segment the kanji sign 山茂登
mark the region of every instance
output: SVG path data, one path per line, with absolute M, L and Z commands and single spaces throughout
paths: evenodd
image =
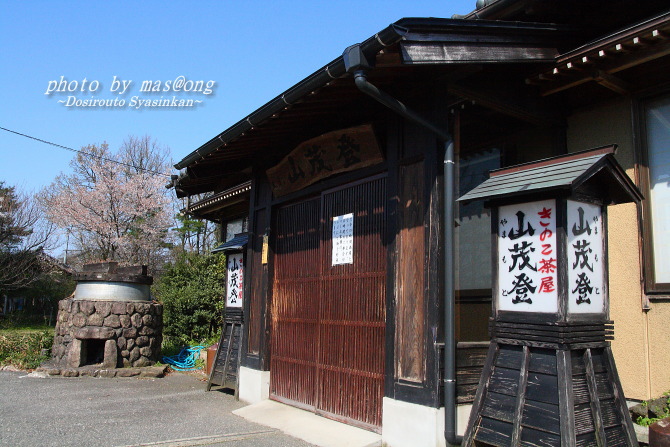
M 604 311 L 604 298 L 605 294 L 604 285 L 603 249 L 602 210 L 600 206 L 576 201 L 567 200 L 567 244 L 568 266 L 568 313 L 599 313 Z
M 372 125 L 362 125 L 356 127 L 344 129 L 327 133 L 303 142 L 274 167 L 267 170 L 267 175 L 272 187 L 274 195 L 278 197 L 299 190 L 320 180 L 339 173 L 350 171 L 377 164 L 384 160 L 376 139 Z
M 227 265 L 227 287 L 226 308 L 241 308 L 243 305 L 243 274 L 244 270 L 242 253 L 236 253 L 234 254 L 228 254 Z
M 483 445 L 542 445 L 560 447 L 585 444 L 635 446 L 637 442 L 610 346 L 613 330 L 609 315 L 609 300 L 607 286 L 607 206 L 611 204 L 637 202 L 642 199 L 638 189 L 614 158 L 614 146 L 572 153 L 492 171 L 488 179 L 461 197 L 461 201 L 485 200 L 493 209 L 492 230 L 495 250 L 493 256 L 495 263 L 493 317 L 490 324 L 491 342 L 462 445 L 468 447 Z M 527 417 L 540 411 L 541 417 Z
M 558 307 L 556 233 L 556 200 L 544 200 L 499 207 L 498 217 L 498 270 L 499 296 L 498 309 L 506 311 L 531 312 L 556 312 Z

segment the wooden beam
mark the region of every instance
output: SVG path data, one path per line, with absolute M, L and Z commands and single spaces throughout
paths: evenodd
M 636 66 L 648 62 L 670 55 L 670 41 L 666 40 L 659 40 L 658 44 L 646 46 L 637 50 L 629 52 L 622 51 L 609 58 L 607 57 L 608 53 L 604 50 L 600 50 L 599 54 L 601 57 L 595 61 L 591 60 L 598 69 L 596 75 L 592 72 L 587 72 L 583 74 L 571 77 L 560 82 L 556 82 L 546 86 L 541 93 L 542 96 L 548 96 L 594 80 L 609 88 L 622 94 L 628 94 L 630 91 L 630 86 L 624 84 L 620 81 L 615 80 L 610 83 L 605 77 Z
M 666 56 L 670 54 L 670 41 L 664 41 L 656 45 L 652 45 L 631 53 L 628 53 L 624 56 L 613 61 L 613 66 L 606 70 L 609 74 L 614 73 Z
M 468 44 L 445 42 L 404 42 L 400 44 L 404 64 L 470 63 L 520 62 L 539 61 L 553 61 L 558 55 L 556 48 L 548 48 L 540 46 L 514 46 L 507 44 L 484 43 L 480 44 Z
M 622 95 L 628 95 L 631 89 L 628 83 L 624 81 L 619 78 L 598 69 L 594 74 L 593 79 L 601 85 Z
M 471 101 L 475 101 L 479 105 L 536 125 L 550 127 L 560 125 L 561 121 L 556 117 L 547 112 L 536 107 L 526 106 L 518 102 L 512 102 L 503 98 L 493 90 L 489 90 L 475 89 L 457 84 L 449 84 L 448 89 L 449 93 Z

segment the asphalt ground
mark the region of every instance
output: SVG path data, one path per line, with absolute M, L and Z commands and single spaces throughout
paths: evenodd
M 163 378 L 104 378 L 82 377 L 72 378 L 54 377 L 33 373 L 0 371 L 0 446 L 16 447 L 29 446 L 69 446 L 117 447 L 136 446 L 185 447 L 189 446 L 290 447 L 308 447 L 313 445 L 287 435 L 278 430 L 250 422 L 230 412 L 245 406 L 229 394 L 216 390 L 205 392 L 206 385 L 201 376 L 175 372 Z

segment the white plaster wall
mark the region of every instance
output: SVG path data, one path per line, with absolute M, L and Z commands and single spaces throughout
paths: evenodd
M 239 399 L 247 403 L 252 404 L 269 399 L 270 379 L 270 371 L 261 371 L 245 367 L 240 367 L 239 376 Z
M 609 284 L 610 298 L 610 317 L 614 320 L 615 338 L 612 345 L 615 361 L 626 398 L 645 399 L 653 397 L 650 393 L 650 370 L 653 364 L 649 357 L 648 344 L 647 323 L 642 306 L 641 265 L 639 255 L 639 233 L 636 204 L 629 203 L 608 207 Z M 618 144 L 616 158 L 631 179 L 635 180 L 635 164 L 633 131 L 630 100 L 624 98 L 575 112 L 568 119 L 567 139 L 569 153 L 595 147 L 612 144 Z M 666 373 L 665 387 L 668 382 Z
M 382 431 L 382 442 L 384 446 L 391 447 L 446 447 L 446 442 L 444 436 L 444 408 L 434 408 L 400 401 L 384 397 L 383 402 Z M 463 436 L 467 426 L 471 405 L 457 406 L 457 434 Z

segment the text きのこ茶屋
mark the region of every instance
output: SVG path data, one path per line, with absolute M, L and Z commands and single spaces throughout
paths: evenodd
M 146 93 L 169 92 L 176 92 L 199 93 L 204 95 L 208 95 L 212 94 L 216 85 L 216 81 L 211 80 L 207 81 L 201 80 L 195 81 L 188 79 L 184 76 L 178 76 L 174 79 L 165 81 L 159 80 L 144 80 L 140 85 L 140 92 Z M 96 80 L 89 81 L 85 76 L 82 80 L 69 80 L 61 75 L 59 80 L 50 80 L 44 93 L 46 95 L 51 95 L 55 93 L 96 93 L 101 87 L 100 81 Z M 108 92 L 122 95 L 129 92 L 134 81 L 121 79 L 114 75 Z

